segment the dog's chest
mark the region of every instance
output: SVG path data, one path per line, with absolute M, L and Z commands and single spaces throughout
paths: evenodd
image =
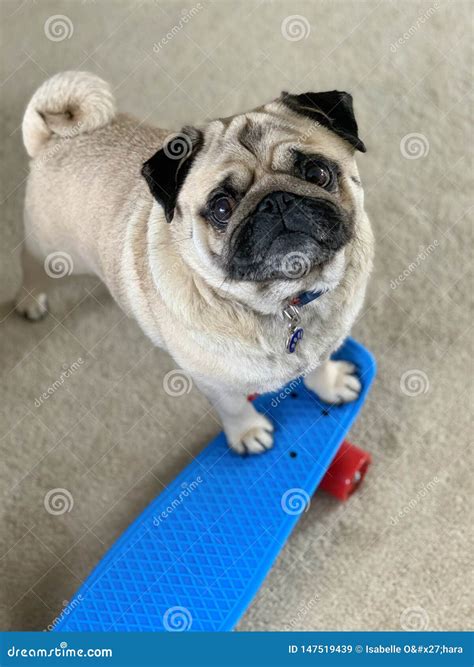
M 318 336 L 318 327 L 312 322 L 300 322 L 302 333 L 290 353 L 288 347 L 288 340 L 291 335 L 290 327 L 285 321 L 281 320 L 264 329 L 261 344 L 253 350 L 246 350 L 244 354 L 232 356 L 229 360 L 235 373 L 239 373 L 240 377 L 244 377 L 250 391 L 263 392 L 276 390 L 291 380 L 316 368 L 321 362 L 327 353 L 330 342 L 327 336 Z

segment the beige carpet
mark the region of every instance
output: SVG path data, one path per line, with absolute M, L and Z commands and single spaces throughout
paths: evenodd
M 374 462 L 363 488 L 345 505 L 318 493 L 241 623 L 240 630 L 325 629 L 472 628 L 470 546 L 472 510 L 469 400 L 471 396 L 472 239 L 468 225 L 472 187 L 470 111 L 472 6 L 467 2 L 342 1 L 232 2 L 32 1 L 3 0 L 1 77 L 2 149 L 0 248 L 0 333 L 1 539 L 0 628 L 41 629 L 47 627 L 105 551 L 135 517 L 219 430 L 204 398 L 194 391 L 182 398 L 170 398 L 162 389 L 162 375 L 175 367 L 172 359 L 152 346 L 133 321 L 125 319 L 102 286 L 89 279 L 58 287 L 51 299 L 52 315 L 38 324 L 28 324 L 10 311 L 20 280 L 18 255 L 22 240 L 22 201 L 27 165 L 20 134 L 21 115 L 30 96 L 46 77 L 62 69 L 87 68 L 111 81 L 122 109 L 172 129 L 207 117 L 229 115 L 275 97 L 283 89 L 293 91 L 344 89 L 353 92 L 362 137 L 369 149 L 359 162 L 377 240 L 376 265 L 364 311 L 353 333 L 377 355 L 380 374 L 366 406 L 352 433 L 352 439 L 372 451 Z M 74 500 L 71 511 L 55 516 L 44 510 L 45 495 L 55 488 L 65 488 Z M 75 370 L 63 382 L 56 382 L 72 364 Z M 56 383 L 47 401 L 39 397 Z

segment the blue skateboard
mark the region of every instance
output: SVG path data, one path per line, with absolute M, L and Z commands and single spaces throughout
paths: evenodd
M 354 362 L 362 385 L 362 392 L 356 401 L 342 405 L 327 405 L 305 387 L 302 380 L 278 392 L 257 397 L 255 407 L 268 415 L 275 425 L 275 445 L 269 452 L 259 456 L 241 457 L 230 450 L 222 433 L 213 440 L 189 466 L 149 505 L 101 560 L 62 614 L 54 631 L 231 631 L 246 610 L 291 532 L 336 455 L 342 442 L 361 409 L 376 372 L 375 362 L 371 354 L 356 341 L 349 338 L 333 358 Z

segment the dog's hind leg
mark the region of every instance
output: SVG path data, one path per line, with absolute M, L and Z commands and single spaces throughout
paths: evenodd
M 29 252 L 25 245 L 22 251 L 21 259 L 23 275 L 23 280 L 22 285 L 15 299 L 15 308 L 18 314 L 31 321 L 36 321 L 42 319 L 46 314 L 48 309 L 47 296 L 47 289 L 51 279 L 48 275 L 44 265 Z

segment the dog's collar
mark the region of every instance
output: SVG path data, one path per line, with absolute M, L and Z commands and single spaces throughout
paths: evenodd
M 310 291 L 303 292 L 291 299 L 282 312 L 285 319 L 289 320 L 288 329 L 286 340 L 286 350 L 289 354 L 294 353 L 299 342 L 303 338 L 304 332 L 303 327 L 298 326 L 301 320 L 299 311 L 299 307 L 302 307 L 323 296 L 329 290 Z
M 311 291 L 306 291 L 301 293 L 290 301 L 290 305 L 299 306 L 303 306 L 317 299 L 327 292 L 329 290 L 327 289 L 323 290 Z

